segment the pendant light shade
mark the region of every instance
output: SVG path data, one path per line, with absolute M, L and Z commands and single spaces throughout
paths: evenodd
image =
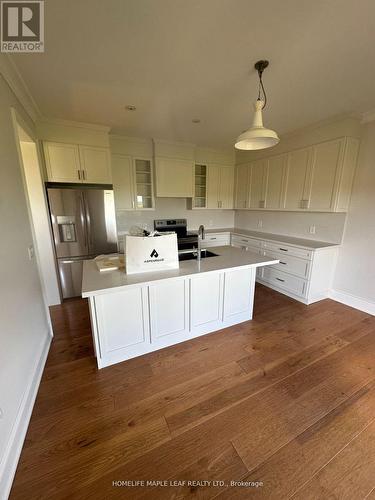
M 266 105 L 267 99 L 262 80 L 262 76 L 264 69 L 270 64 L 265 60 L 260 60 L 255 65 L 255 69 L 257 70 L 259 78 L 259 85 L 258 98 L 254 105 L 255 109 L 252 127 L 241 134 L 237 139 L 235 143 L 235 148 L 241 150 L 257 150 L 271 147 L 277 144 L 280 140 L 276 132 L 263 126 L 263 122 L 262 111 Z M 264 99 L 261 99 L 261 92 L 263 93 Z
M 241 134 L 237 139 L 235 145 L 235 149 L 246 150 L 255 150 L 264 149 L 276 145 L 280 140 L 276 132 L 263 126 L 262 110 L 264 106 L 264 100 L 257 100 L 254 106 L 255 108 L 253 123 L 252 127 Z

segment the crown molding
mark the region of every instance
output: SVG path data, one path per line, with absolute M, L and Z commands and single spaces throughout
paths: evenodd
M 35 122 L 41 117 L 41 113 L 26 84 L 14 62 L 9 54 L 0 53 L 0 72 L 3 77 L 31 119 Z
M 84 129 L 94 131 L 109 133 L 110 127 L 102 125 L 92 124 L 83 122 L 79 122 L 67 120 L 50 118 L 43 117 L 39 117 L 38 121 L 38 125 L 51 125 L 67 127 L 71 128 L 71 127 Z

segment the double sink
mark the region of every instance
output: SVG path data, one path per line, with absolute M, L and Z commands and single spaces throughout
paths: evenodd
M 190 251 L 188 252 L 180 253 L 178 257 L 180 262 L 181 261 L 192 260 L 197 260 L 198 256 L 196 251 Z M 201 253 L 201 259 L 205 258 L 218 256 L 219 255 L 212 252 L 202 248 Z

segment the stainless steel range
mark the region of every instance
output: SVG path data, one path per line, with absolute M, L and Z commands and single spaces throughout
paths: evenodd
M 171 231 L 177 233 L 178 248 L 179 252 L 190 250 L 191 251 L 197 249 L 198 245 L 198 233 L 188 232 L 187 229 L 187 219 L 164 219 L 162 220 L 154 220 L 154 227 L 156 231 L 162 232 Z

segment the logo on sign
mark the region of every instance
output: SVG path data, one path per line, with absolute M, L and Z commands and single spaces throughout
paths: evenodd
M 151 251 L 150 257 L 152 257 L 157 258 L 159 254 L 158 253 L 154 248 L 152 252 Z
M 1 1 L 1 51 L 13 53 L 36 52 L 44 52 L 44 1 L 18 1 L 10 0 L 8 1 Z

